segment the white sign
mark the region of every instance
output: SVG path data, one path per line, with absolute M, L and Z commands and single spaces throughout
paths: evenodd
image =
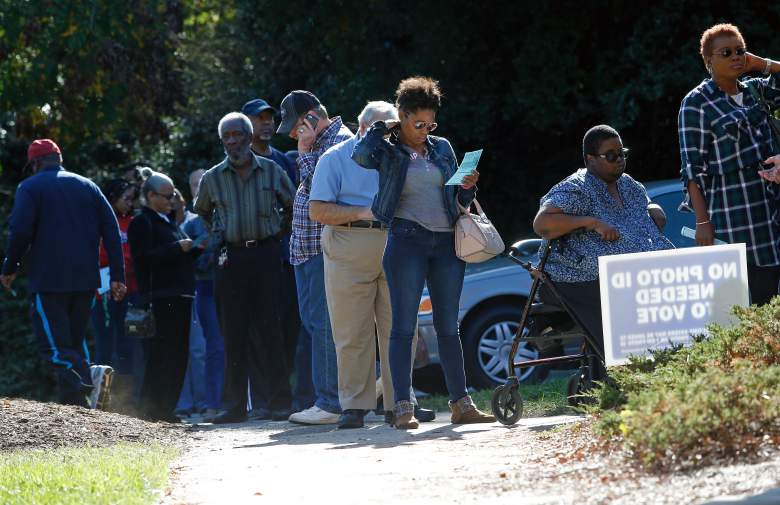
M 626 364 L 629 355 L 644 354 L 647 350 L 668 347 L 672 344 L 689 344 L 692 336 L 707 333 L 706 326 L 711 323 L 730 325 L 735 322 L 730 309 L 735 305 L 748 306 L 749 300 L 745 244 L 730 244 L 598 257 L 606 365 Z

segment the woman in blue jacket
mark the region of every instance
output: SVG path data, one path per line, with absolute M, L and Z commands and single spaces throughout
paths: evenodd
M 412 77 L 402 81 L 395 94 L 400 121 L 377 122 L 355 146 L 353 159 L 364 168 L 379 170 L 379 189 L 372 206 L 372 213 L 390 229 L 383 262 L 391 297 L 392 321 L 389 349 L 389 358 L 395 396 L 394 425 L 402 429 L 419 427 L 410 398 L 412 359 L 412 339 L 416 327 L 419 302 L 426 281 L 431 297 L 434 323 L 449 396 L 453 423 L 494 422 L 494 418 L 477 410 L 467 392 L 462 348 L 458 330 L 458 310 L 466 264 L 455 255 L 454 226 L 459 214 L 458 203 L 466 207 L 474 197 L 478 175 L 476 171 L 466 178 L 461 186 L 448 186 L 444 183 L 458 170 L 455 154 L 447 139 L 429 135 L 437 127 L 436 118 L 442 96 L 436 81 L 426 77 Z

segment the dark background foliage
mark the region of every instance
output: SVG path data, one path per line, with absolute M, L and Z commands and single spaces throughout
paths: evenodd
M 459 157 L 467 150 L 486 149 L 480 165 L 480 201 L 508 241 L 528 234 L 540 198 L 554 182 L 581 166 L 581 137 L 588 127 L 604 122 L 617 128 L 633 154 L 627 169 L 638 180 L 677 178 L 679 167 L 676 121 L 680 99 L 706 76 L 697 50 L 700 33 L 715 22 L 730 21 L 741 27 L 751 52 L 780 60 L 780 4 L 715 0 L 635 2 L 599 0 L 586 1 L 514 2 L 335 0 L 316 2 L 300 0 L 108 0 L 34 1 L 0 0 L 0 217 L 7 218 L 15 185 L 21 180 L 27 144 L 35 137 L 50 136 L 62 146 L 68 168 L 100 180 L 117 173 L 128 164 L 141 161 L 172 175 L 182 188 L 188 171 L 212 166 L 223 157 L 215 128 L 221 116 L 257 96 L 277 105 L 290 89 L 312 90 L 332 112 L 352 123 L 367 100 L 391 100 L 399 79 L 419 73 L 439 79 L 446 97 L 438 118 L 440 134 L 451 140 Z M 36 357 L 27 320 L 24 283 L 18 283 L 19 299 L 0 293 L 0 393 L 44 397 L 50 389 Z M 277 138 L 274 145 L 285 150 L 295 148 L 289 139 Z

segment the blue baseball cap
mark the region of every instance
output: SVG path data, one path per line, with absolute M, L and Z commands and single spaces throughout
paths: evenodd
M 276 109 L 270 105 L 263 99 L 258 98 L 249 101 L 242 106 L 241 112 L 247 116 L 252 115 L 256 115 L 266 110 L 272 110 L 276 114 Z

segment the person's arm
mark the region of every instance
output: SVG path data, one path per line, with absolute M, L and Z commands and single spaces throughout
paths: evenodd
M 296 190 L 285 170 L 280 167 L 276 172 L 278 176 L 277 184 L 275 186 L 277 189 L 277 200 L 282 204 L 282 218 L 281 229 L 284 234 L 291 230 L 292 220 L 292 207 Z
M 117 301 L 121 300 L 126 293 L 125 279 L 124 258 L 122 249 L 118 223 L 115 215 L 109 203 L 97 187 L 94 187 L 97 201 L 100 227 L 100 233 L 108 258 L 112 296 Z
M 208 171 L 201 179 L 198 189 L 198 194 L 193 204 L 193 211 L 202 217 L 208 228 L 211 228 L 211 224 L 214 207 L 214 203 L 208 188 L 207 178 L 212 176 Z
M 152 224 L 147 217 L 142 215 L 133 220 L 128 229 L 128 239 L 133 259 L 136 263 L 141 262 L 146 262 L 150 265 L 159 265 L 182 256 L 192 248 L 192 240 L 186 239 L 177 241 L 175 240 L 165 244 L 154 244 Z
M 385 137 L 390 131 L 384 121 L 376 121 L 368 130 L 365 136 L 356 143 L 351 156 L 354 161 L 363 168 L 377 170 L 381 169 L 382 157 L 384 147 Z
M 667 217 L 662 207 L 658 203 L 649 202 L 647 205 L 648 214 L 660 232 L 665 226 L 667 221 Z
M 780 107 L 780 63 L 769 58 L 761 57 L 755 55 L 748 52 L 746 58 L 745 72 L 756 72 L 769 75 L 761 80 L 761 84 L 764 88 L 765 99 L 776 107 Z
M 536 233 L 544 239 L 551 240 L 558 238 L 580 229 L 597 232 L 602 239 L 609 241 L 613 241 L 619 239 L 619 232 L 612 226 L 592 216 L 580 216 L 565 214 L 562 208 L 546 205 L 541 207 L 536 216 L 533 223 L 533 228 Z
M 354 221 L 363 220 L 374 220 L 375 217 L 369 207 L 353 206 L 341 205 L 336 203 L 312 200 L 310 200 L 309 207 L 309 215 L 312 220 L 327 225 L 339 225 Z
M 9 290 L 18 271 L 22 257 L 29 249 L 34 235 L 37 222 L 37 209 L 33 197 L 29 194 L 23 184 L 17 190 L 9 222 L 9 236 L 7 249 L 0 276 L 4 287 Z
M 701 188 L 705 182 L 706 157 L 708 153 L 708 147 L 709 131 L 702 108 L 687 97 L 681 105 L 678 117 L 678 130 L 681 158 L 681 168 L 680 172 L 686 199 L 683 203 L 683 207 L 691 207 L 696 217 L 696 230 L 695 239 L 697 244 L 701 246 L 712 245 L 714 241 L 714 228 L 710 221 L 707 209 L 707 203 Z

